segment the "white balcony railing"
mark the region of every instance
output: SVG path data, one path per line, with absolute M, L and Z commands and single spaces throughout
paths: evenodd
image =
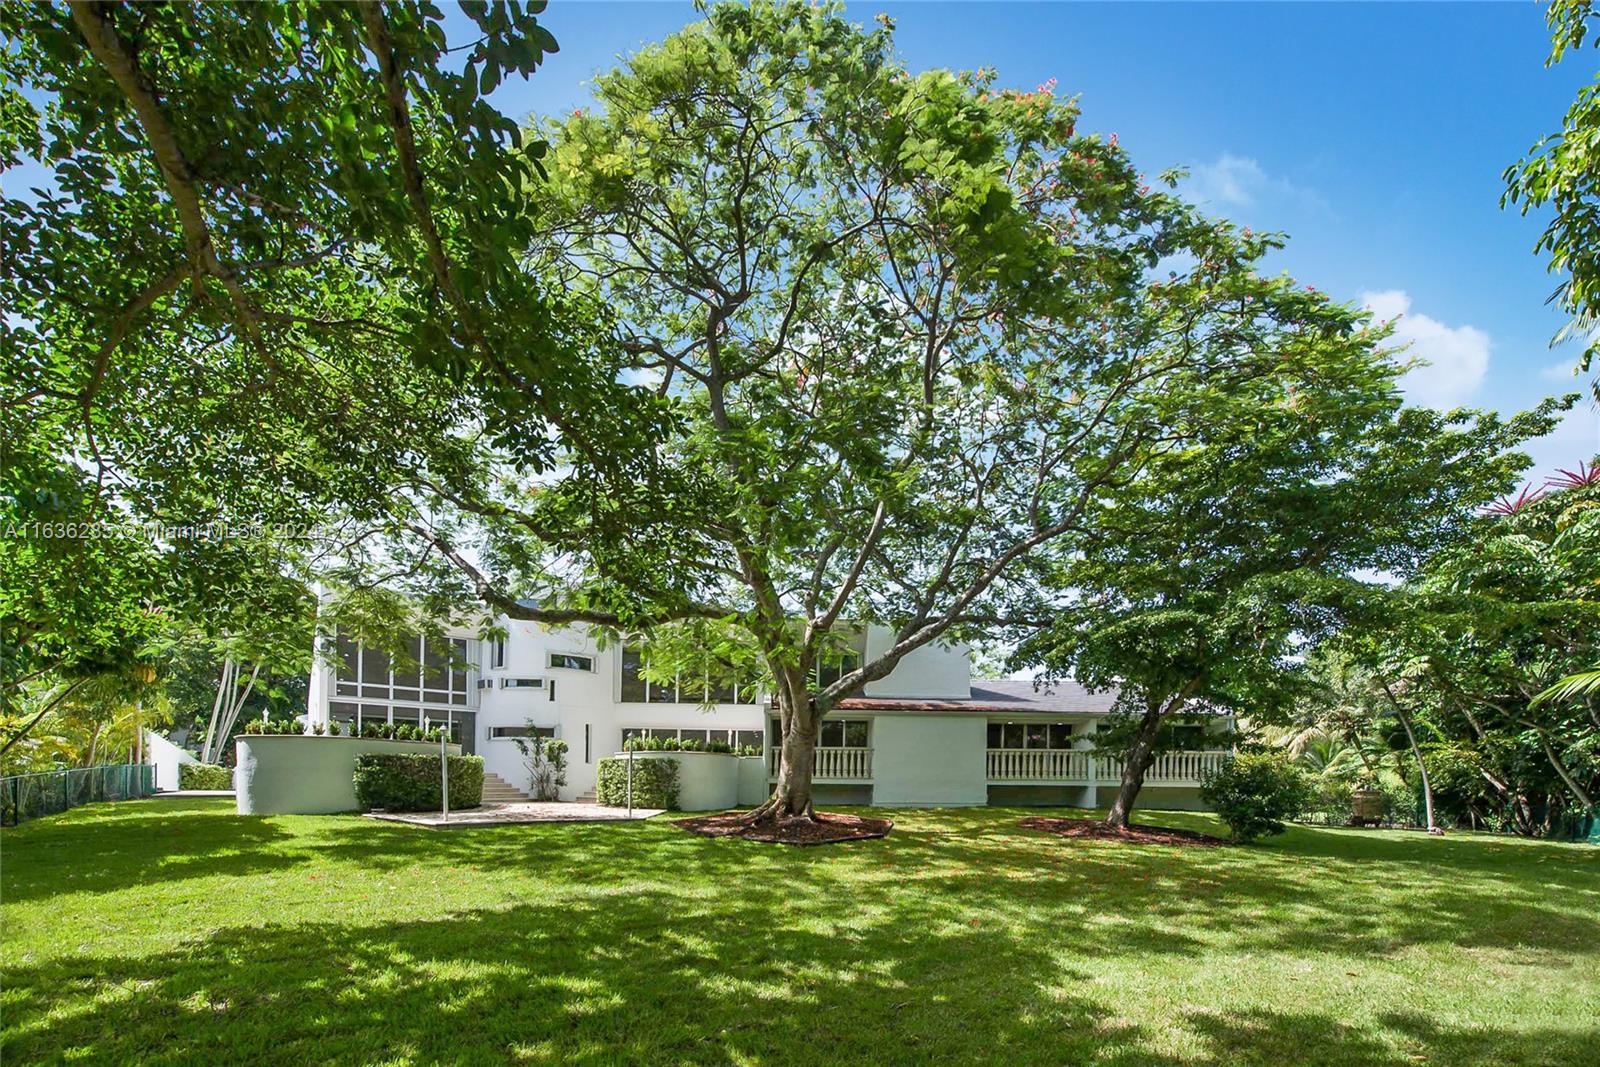
M 872 781 L 872 749 L 868 747 L 851 747 L 847 748 L 818 748 L 814 750 L 813 779 L 819 781 Z M 776 778 L 780 757 L 780 750 L 771 747 L 768 751 L 769 774 Z
M 1121 760 L 1095 757 L 1087 751 L 1056 749 L 987 749 L 986 754 L 987 778 L 990 782 L 1069 783 L 1114 783 L 1120 779 L 1122 768 Z M 1196 784 L 1229 757 L 1226 751 L 1181 751 L 1157 756 L 1144 778 L 1145 784 Z M 853 747 L 814 749 L 813 778 L 820 782 L 872 782 L 872 747 Z M 781 753 L 775 747 L 767 751 L 769 776 L 776 777 Z
M 1157 756 L 1148 769 L 1144 778 L 1145 784 L 1199 783 L 1208 773 L 1222 765 L 1230 753 L 1224 751 L 1180 751 Z M 1122 761 L 1114 759 L 1098 759 L 1096 770 L 1100 780 L 1120 780 L 1123 768 Z
M 1082 781 L 1087 782 L 1093 778 L 1092 757 L 1088 752 L 1063 749 L 987 749 L 987 776 L 990 781 Z

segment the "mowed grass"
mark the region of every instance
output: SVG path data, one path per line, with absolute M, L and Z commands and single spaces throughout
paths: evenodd
M 1191 849 L 1065 840 L 1016 827 L 1033 809 L 897 811 L 889 839 L 803 850 L 691 836 L 670 823 L 515 826 L 431 832 L 350 817 L 239 818 L 226 800 L 152 800 L 87 808 L 0 833 L 4 1064 L 62 1061 L 165 1063 L 593 1063 L 1418 1064 L 1600 1064 L 1600 849 L 1478 836 L 1298 828 L 1257 848 Z M 1147 822 L 1218 831 L 1208 816 L 1146 812 Z

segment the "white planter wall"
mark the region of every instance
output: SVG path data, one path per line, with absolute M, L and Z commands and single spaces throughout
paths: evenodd
M 237 812 L 244 815 L 321 814 L 358 811 L 353 779 L 356 756 L 367 753 L 415 753 L 437 755 L 441 746 L 436 742 L 408 741 L 304 735 L 249 735 L 237 737 L 235 780 Z M 449 745 L 449 754 L 460 755 L 460 745 Z
M 652 760 L 670 759 L 678 762 L 679 808 L 684 811 L 724 810 L 736 807 L 740 802 L 740 765 L 747 762 L 760 763 L 760 759 L 743 759 L 724 753 L 669 751 L 637 751 L 632 754 L 636 763 Z M 629 753 L 617 752 L 616 758 L 626 761 Z

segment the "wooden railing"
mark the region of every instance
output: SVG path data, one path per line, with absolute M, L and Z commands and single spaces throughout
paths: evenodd
M 1094 776 L 1089 752 L 1062 749 L 987 749 L 987 776 L 990 781 L 1088 781 Z
M 871 747 L 827 748 L 814 749 L 813 778 L 820 781 L 872 781 L 872 751 Z M 776 747 L 768 750 L 769 775 L 776 777 L 781 753 Z

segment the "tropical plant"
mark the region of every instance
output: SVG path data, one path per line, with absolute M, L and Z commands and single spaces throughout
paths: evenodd
M 1247 843 L 1261 836 L 1282 833 L 1286 827 L 1284 821 L 1305 809 L 1312 797 L 1311 787 L 1303 771 L 1282 752 L 1239 752 L 1205 777 L 1200 786 L 1200 794 L 1210 807 L 1227 822 L 1236 841 Z
M 1600 343 L 1600 213 L 1600 149 L 1593 132 L 1600 124 L 1600 82 L 1599 78 L 1582 89 L 1565 115 L 1561 131 L 1541 138 L 1524 158 L 1508 168 L 1503 176 L 1507 186 L 1501 205 L 1516 205 L 1522 213 L 1547 208 L 1549 220 L 1535 245 L 1535 251 L 1547 254 L 1549 271 L 1566 276 L 1550 299 L 1573 317 L 1552 340 L 1552 346 L 1577 339 L 1585 345 L 1577 361 L 1576 372 L 1589 371 Z M 1555 66 L 1571 51 L 1579 51 L 1589 39 L 1595 13 L 1591 0 L 1551 0 L 1546 16 L 1554 41 L 1545 65 Z M 1600 402 L 1600 377 L 1591 386 L 1596 400 Z
M 529 721 L 530 736 L 514 738 L 528 772 L 534 798 L 540 801 L 554 801 L 559 799 L 559 789 L 566 785 L 567 755 L 569 748 L 566 742 L 558 739 L 538 737 L 534 733 L 533 723 Z

